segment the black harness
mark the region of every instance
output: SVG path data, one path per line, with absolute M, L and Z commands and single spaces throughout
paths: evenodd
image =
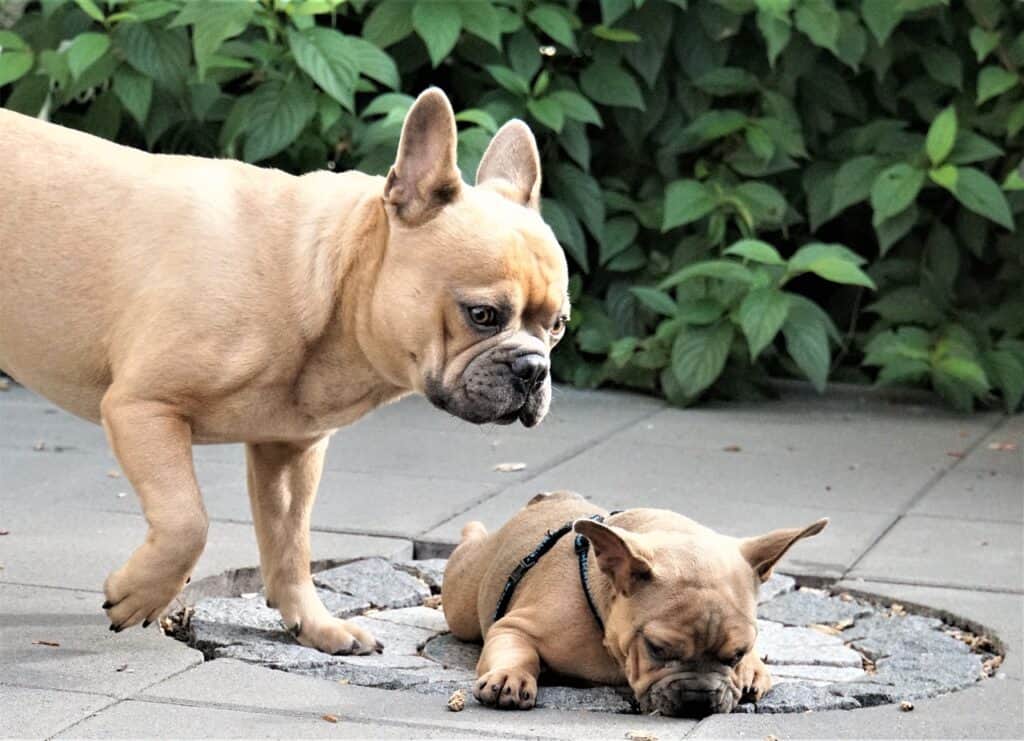
M 572 530 L 574 523 L 568 522 L 556 530 L 548 532 L 536 548 L 519 562 L 511 573 L 499 598 L 493 618 L 495 623 L 505 615 L 516 588 L 525 575 L 545 554 L 551 550 L 562 537 Z M 581 584 L 589 607 L 602 633 L 604 632 L 604 623 L 597 609 L 590 589 L 588 572 L 589 560 L 589 542 L 582 534 L 577 534 L 574 543 L 574 550 L 577 557 Z M 601 515 L 593 515 L 589 519 L 602 523 L 605 518 Z

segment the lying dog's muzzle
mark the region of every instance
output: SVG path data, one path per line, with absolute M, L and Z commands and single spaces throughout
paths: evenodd
M 715 672 L 708 674 L 700 674 L 689 672 L 682 672 L 669 675 L 652 684 L 638 701 L 644 713 L 657 711 L 664 715 L 675 717 L 701 718 L 714 713 L 730 713 L 740 700 L 741 693 L 726 674 Z

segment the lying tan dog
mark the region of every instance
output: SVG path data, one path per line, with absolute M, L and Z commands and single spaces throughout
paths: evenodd
M 540 494 L 492 536 L 479 521 L 465 525 L 461 541 L 448 562 L 443 583 L 443 611 L 453 634 L 464 641 L 484 640 L 474 693 L 481 704 L 527 710 L 535 705 L 540 667 L 600 684 L 630 685 L 642 710 L 670 715 L 702 716 L 712 712 L 730 712 L 744 695 L 758 700 L 772 685 L 768 670 L 755 651 L 757 591 L 776 563 L 796 541 L 819 533 L 828 523 L 824 518 L 802 529 L 780 530 L 746 540 L 723 536 L 677 513 L 655 509 L 637 509 L 611 515 L 571 492 Z
M 317 597 L 310 577 L 309 520 L 330 432 L 409 392 L 425 393 L 436 406 L 469 421 L 538 424 L 550 401 L 549 350 L 562 334 L 568 314 L 566 259 L 539 213 L 540 163 L 534 138 L 525 124 L 513 120 L 498 132 L 478 167 L 476 188 L 464 184 L 456 165 L 456 123 L 446 96 L 435 88 L 421 95 L 406 116 L 396 162 L 387 178 L 325 171 L 299 177 L 230 161 L 152 155 L 0 109 L 0 368 L 67 410 L 103 425 L 122 468 L 139 496 L 150 528 L 146 540 L 104 584 L 112 631 L 155 620 L 186 583 L 206 542 L 208 519 L 193 470 L 191 444 L 241 442 L 247 445 L 248 483 L 266 593 L 302 644 L 333 653 L 368 653 L 378 645 L 366 631 L 331 616 Z

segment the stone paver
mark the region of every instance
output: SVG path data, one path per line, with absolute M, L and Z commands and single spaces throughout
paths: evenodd
M 691 410 L 669 409 L 659 401 L 629 394 L 556 390 L 552 414 L 539 429 L 469 427 L 412 398 L 388 407 L 334 436 L 314 520 L 314 556 L 323 560 L 362 557 L 411 558 L 413 538 L 428 552 L 449 550 L 466 519 L 481 519 L 495 528 L 540 489 L 574 488 L 606 507 L 659 506 L 674 508 L 728 534 L 745 535 L 831 516 L 829 530 L 794 549 L 781 566 L 792 574 L 845 580 L 836 587 L 949 611 L 973 625 L 991 628 L 1009 649 L 996 678 L 940 698 L 915 700 L 916 710 L 902 714 L 892 705 L 849 711 L 719 716 L 700 722 L 544 709 L 521 715 L 493 712 L 470 703 L 462 714 L 446 711 L 441 685 L 408 692 L 358 687 L 220 659 L 198 664 L 198 653 L 147 630 L 111 635 L 96 601 L 103 578 L 140 542 L 145 529 L 127 482 L 106 475 L 116 467 L 101 428 L 77 420 L 14 384 L 0 395 L 0 531 L 0 605 L 0 731 L 7 735 L 128 736 L 455 736 L 575 738 L 623 738 L 627 730 L 647 730 L 662 739 L 697 736 L 1022 737 L 1021 525 L 1024 478 L 1024 417 L 958 416 L 912 397 L 910 403 L 839 386 L 823 397 L 786 385 L 780 402 L 711 405 Z M 244 461 L 241 446 L 201 446 L 193 454 L 214 525 L 197 576 L 258 564 L 244 486 Z M 827 691 L 850 683 L 855 667 L 782 663 L 776 667 L 778 708 Z M 354 659 L 348 672 L 417 672 L 408 655 Z M 418 608 L 367 618 L 388 625 L 436 632 L 436 621 Z M 968 669 L 969 654 L 946 662 L 950 680 Z M 524 462 L 527 468 L 510 474 L 493 471 L 500 462 Z M 33 645 L 31 640 L 54 640 L 60 647 Z M 319 719 L 327 712 L 338 715 L 338 725 Z

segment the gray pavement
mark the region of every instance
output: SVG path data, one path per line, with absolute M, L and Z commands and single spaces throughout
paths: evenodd
M 351 686 L 273 671 L 225 659 L 204 663 L 199 653 L 151 630 L 109 634 L 100 606 L 102 579 L 142 540 L 145 529 L 134 495 L 107 449 L 103 433 L 13 384 L 0 394 L 0 532 L 0 678 L 0 737 L 71 737 L 624 738 L 628 731 L 644 731 L 662 739 L 689 737 L 1024 737 L 1024 627 L 1024 418 L 993 414 L 957 416 L 931 404 L 840 388 L 821 398 L 799 386 L 785 387 L 782 400 L 675 410 L 646 397 L 618 393 L 557 391 L 551 415 L 539 429 L 473 427 L 440 414 L 418 398 L 395 404 L 338 433 L 332 444 L 314 518 L 314 559 L 340 559 L 372 555 L 400 558 L 445 555 L 469 518 L 496 528 L 538 490 L 572 487 L 607 507 L 662 506 L 682 512 L 729 534 L 744 535 L 830 516 L 829 530 L 797 548 L 781 571 L 961 618 L 1003 641 L 1008 655 L 997 676 L 962 692 L 917 703 L 913 712 L 901 713 L 895 706 L 794 715 L 731 715 L 694 721 L 549 710 L 515 714 L 486 710 L 470 702 L 463 713 L 450 713 L 436 697 Z M 195 577 L 258 564 L 239 445 L 196 448 L 196 467 L 212 520 L 210 540 Z M 522 470 L 504 473 L 494 469 L 500 463 L 524 463 Z

